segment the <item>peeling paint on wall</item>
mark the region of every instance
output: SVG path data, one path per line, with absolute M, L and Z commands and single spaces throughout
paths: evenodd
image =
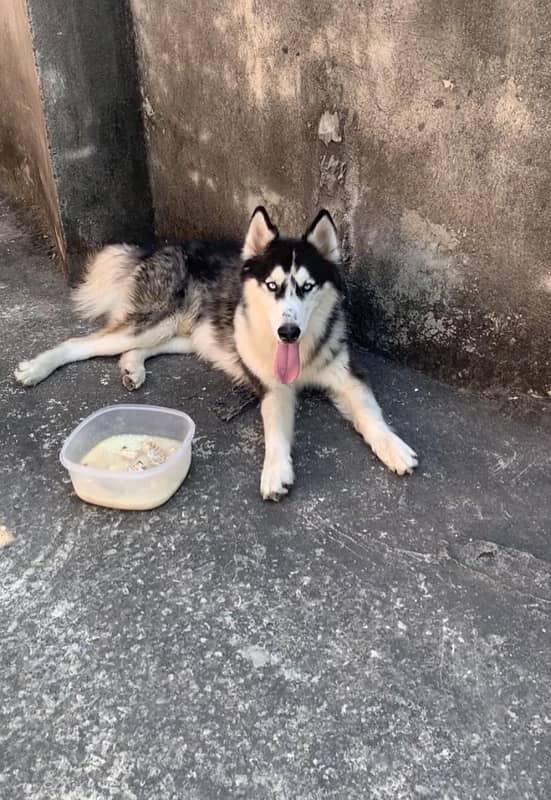
M 340 128 L 339 117 L 337 112 L 324 111 L 320 118 L 318 126 L 318 137 L 326 146 L 332 142 L 339 143 L 342 141 L 342 137 L 339 131 Z

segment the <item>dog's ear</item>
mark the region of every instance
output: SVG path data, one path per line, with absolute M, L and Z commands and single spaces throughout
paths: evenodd
M 311 224 L 304 235 L 303 239 L 313 245 L 324 258 L 335 263 L 339 263 L 341 256 L 336 227 L 329 212 L 325 209 L 322 209 Z
M 258 206 L 254 211 L 251 217 L 244 244 L 242 251 L 242 256 L 245 260 L 259 255 L 264 252 L 267 248 L 279 235 L 277 227 L 273 225 L 264 206 Z

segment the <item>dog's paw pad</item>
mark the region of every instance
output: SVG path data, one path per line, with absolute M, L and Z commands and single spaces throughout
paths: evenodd
M 129 391 L 134 391 L 142 386 L 145 380 L 145 370 L 137 370 L 131 371 L 125 370 L 122 375 L 122 382 L 124 387 Z
M 268 494 L 263 496 L 263 499 L 269 501 L 277 503 L 281 501 L 288 493 L 288 488 L 283 487 L 281 491 Z
M 261 479 L 261 494 L 264 500 L 269 500 L 274 502 L 278 502 L 286 496 L 294 481 L 294 476 L 292 464 L 289 458 L 279 462 L 265 462 Z
M 134 353 L 129 352 L 122 355 L 119 361 L 119 365 L 121 372 L 121 377 L 123 385 L 128 391 L 133 391 L 141 387 L 145 381 L 146 377 L 146 372 L 142 361 L 135 358 Z
M 410 447 L 395 434 L 389 430 L 382 435 L 373 446 L 373 450 L 380 460 L 392 471 L 399 475 L 411 474 L 414 469 L 418 466 L 418 457 L 414 450 Z
M 136 389 L 136 385 L 134 381 L 129 373 L 124 373 L 122 376 L 122 383 L 125 389 L 129 391 L 133 391 Z
M 43 380 L 50 373 L 50 369 L 41 360 L 39 357 L 29 361 L 21 361 L 14 373 L 16 380 L 21 384 L 25 386 L 31 386 L 36 384 Z

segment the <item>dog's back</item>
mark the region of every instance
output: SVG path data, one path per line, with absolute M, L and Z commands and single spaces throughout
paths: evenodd
M 135 246 L 110 244 L 89 260 L 82 283 L 72 294 L 77 313 L 84 319 L 104 319 L 108 327 L 113 328 L 127 324 L 137 331 L 144 330 L 175 314 L 202 315 L 205 303 L 213 311 L 221 304 L 226 307 L 229 302 L 236 304 L 238 299 L 239 273 L 239 245 L 226 242 L 216 243 L 194 240 L 145 250 Z

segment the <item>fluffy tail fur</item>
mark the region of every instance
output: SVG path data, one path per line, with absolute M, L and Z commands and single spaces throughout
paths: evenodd
M 140 262 L 140 248 L 122 244 L 107 246 L 88 261 L 85 270 L 84 281 L 73 292 L 73 300 L 76 311 L 82 318 L 92 320 L 106 318 L 108 324 L 115 324 L 125 320 L 132 307 L 132 295 L 136 269 Z

